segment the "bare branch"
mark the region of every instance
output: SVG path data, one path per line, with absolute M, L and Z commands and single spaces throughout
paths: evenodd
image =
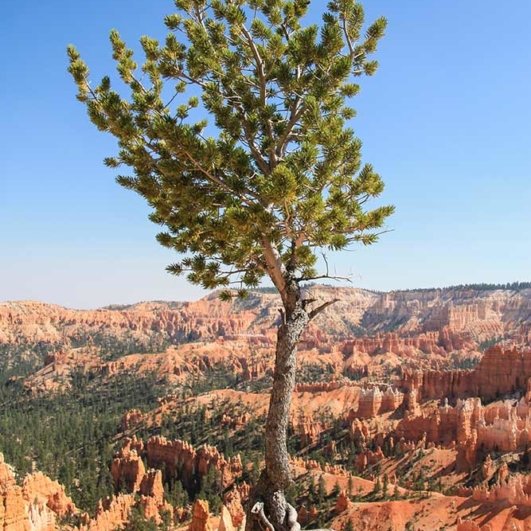
M 345 281 L 351 283 L 352 283 L 352 279 L 350 277 L 342 276 L 330 275 L 326 274 L 324 275 L 319 275 L 311 277 L 300 277 L 295 280 L 298 282 L 306 282 L 315 280 L 326 279 L 337 281 Z
M 303 299 L 302 301 L 302 305 L 305 310 L 307 306 L 307 305 L 317 301 L 317 299 L 313 298 L 309 298 L 311 299 Z
M 308 313 L 310 321 L 322 312 L 327 308 L 332 305 L 339 301 L 341 299 L 333 299 L 322 304 L 315 309 Z
M 350 57 L 354 57 L 355 54 L 354 45 L 350 36 L 348 32 L 348 29 L 346 23 L 346 18 L 344 13 L 342 13 L 341 16 L 342 27 L 349 50 Z

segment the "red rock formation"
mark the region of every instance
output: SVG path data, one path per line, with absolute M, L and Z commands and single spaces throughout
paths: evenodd
M 309 349 L 329 343 L 330 337 L 350 339 L 354 328 L 362 325 L 371 333 L 378 333 L 387 327 L 394 326 L 396 330 L 393 334 L 382 334 L 356 345 L 357 352 L 374 352 L 379 350 L 400 353 L 411 348 L 432 354 L 445 350 L 461 349 L 463 338 L 471 337 L 474 342 L 511 333 L 521 338 L 529 318 L 530 297 L 529 290 L 513 291 L 509 290 L 481 291 L 459 289 L 393 292 L 380 294 L 357 289 L 316 286 L 309 290 L 316 303 L 336 297 L 340 301 L 321 314 L 311 326 L 303 339 L 303 347 Z M 221 302 L 215 293 L 195 302 L 183 303 L 166 303 L 154 302 L 90 311 L 79 311 L 33 302 L 11 302 L 0 304 L 0 343 L 20 341 L 61 343 L 65 338 L 77 340 L 96 334 L 112 339 L 134 340 L 139 345 L 148 346 L 154 342 L 164 340 L 179 342 L 200 339 L 210 341 L 216 338 L 248 338 L 254 345 L 269 340 L 273 337 L 272 328 L 278 316 L 279 299 L 274 295 L 256 291 L 248 301 Z
M 457 527 L 457 531 L 482 531 L 480 527 L 475 522 L 468 520 L 466 521 L 462 521 L 458 522 Z
M 100 501 L 94 518 L 80 526 L 79 531 L 114 531 L 125 525 L 130 519 L 131 510 L 135 507 L 140 507 L 146 519 L 152 520 L 159 525 L 162 521 L 161 514 L 165 511 L 173 514 L 173 507 L 164 501 L 164 491 L 162 481 L 162 473 L 158 470 L 149 470 L 142 477 L 134 492 L 126 494 L 122 493 Z M 138 499 L 135 493 L 141 494 Z M 134 455 L 134 449 L 131 454 Z
M 214 294 L 194 303 L 145 303 L 126 307 L 88 311 L 78 311 L 37 303 L 0 303 L 0 343 L 31 343 L 36 341 L 64 345 L 61 350 L 49 356 L 43 369 L 27 380 L 27 386 L 34 391 L 56 391 L 69 385 L 72 370 L 79 367 L 111 376 L 127 371 L 139 373 L 153 372 L 173 384 L 217 367 L 239 375 L 245 380 L 259 379 L 271 371 L 272 361 L 271 351 L 277 314 L 278 300 L 269 294 L 255 293 L 253 303 L 222 303 Z M 486 293 L 459 290 L 378 294 L 357 290 L 314 287 L 311 294 L 319 301 L 337 293 L 341 301 L 325 312 L 310 326 L 300 348 L 301 365 L 318 366 L 334 375 L 387 375 L 389 370 L 420 366 L 425 369 L 449 366 L 448 352 L 475 349 L 477 341 L 504 335 L 522 339 L 526 320 L 531 297 L 528 293 L 505 291 Z M 107 362 L 100 359 L 97 348 L 89 346 L 94 336 L 96 345 L 101 340 L 138 345 L 139 349 L 158 349 L 157 345 L 201 339 L 208 343 L 169 349 L 149 355 L 131 355 Z M 472 388 L 469 395 L 461 392 L 467 385 L 456 372 L 442 377 L 427 374 L 417 387 L 427 388 L 425 396 L 419 396 L 420 400 L 448 391 L 450 397 L 475 396 Z M 362 325 L 374 336 L 353 339 L 351 330 Z M 379 331 L 392 323 L 396 327 L 397 320 L 401 322 L 396 332 L 384 334 Z M 68 344 L 75 341 L 88 343 L 83 349 L 70 349 Z
M 488 454 L 486 458 L 481 467 L 481 475 L 483 480 L 488 482 L 494 475 L 496 471 L 494 464 L 491 457 L 490 458 L 490 454 Z
M 454 408 L 446 403 L 442 406 L 425 408 L 416 414 L 407 414 L 398 423 L 395 430 L 396 435 L 405 440 L 416 441 L 425 433 L 427 442 L 449 445 L 455 440 L 458 446 L 458 461 L 460 470 L 467 470 L 475 464 L 475 454 L 478 448 L 508 452 L 522 452 L 531 444 L 531 411 L 524 399 L 519 402 L 512 401 L 498 402 L 483 407 L 479 398 L 459 400 Z
M 59 516 L 62 517 L 68 514 L 73 514 L 79 512 L 69 496 L 67 496 L 62 485 L 57 482 L 52 480 L 41 472 L 36 472 L 25 476 L 22 486 L 24 498 L 29 502 L 37 500 L 44 503 L 49 509 Z
M 245 511 L 242 502 L 241 484 L 238 488 L 233 488 L 224 495 L 224 505 L 227 509 L 231 517 L 232 526 L 237 529 L 243 526 L 245 522 Z M 243 498 L 247 499 L 249 492 L 247 491 Z M 244 484 L 249 488 L 251 486 Z M 246 490 L 244 486 L 244 491 Z
M 462 337 L 454 335 L 452 329 L 442 328 L 441 331 L 426 332 L 408 337 L 401 337 L 398 333 L 378 334 L 374 337 L 366 337 L 353 339 L 344 343 L 342 350 L 346 356 L 365 354 L 373 355 L 377 354 L 393 353 L 403 357 L 408 357 L 420 352 L 427 354 L 434 354 L 444 356 L 449 352 L 454 350 L 458 350 L 468 347 L 473 350 L 476 346 L 473 341 L 465 342 Z
M 505 348 L 501 346 L 494 346 L 486 351 L 478 366 L 472 370 L 442 371 L 431 371 L 420 373 L 406 372 L 401 385 L 408 392 L 416 388 L 420 400 L 446 397 L 452 399 L 477 396 L 485 400 L 491 400 L 517 391 L 521 393 L 526 393 L 528 379 L 531 378 L 531 348 Z
M 515 475 L 497 484 L 491 488 L 481 487 L 474 488 L 472 494 L 472 499 L 484 503 L 491 503 L 503 501 L 511 505 L 515 505 L 521 507 L 531 507 L 531 475 Z
M 152 498 L 158 505 L 162 505 L 164 501 L 164 491 L 162 479 L 162 472 L 159 470 L 154 470 L 152 469 L 147 472 L 142 479 L 139 490 L 145 496 Z
M 7 488 L 4 486 L 0 488 L 0 519 L 1 529 L 17 531 L 30 531 L 31 528 L 28 511 L 28 505 L 23 496 L 22 489 L 18 486 L 14 485 Z
M 320 434 L 326 430 L 328 426 L 323 422 L 316 421 L 312 417 L 301 414 L 297 420 L 295 427 L 295 433 L 300 437 L 302 445 L 309 445 L 318 442 L 320 437 Z
M 356 457 L 355 463 L 356 469 L 360 473 L 365 471 L 368 466 L 372 466 L 383 460 L 385 457 L 381 448 L 378 446 L 375 451 L 369 450 L 361 451 Z
M 124 488 L 129 492 L 134 493 L 139 491 L 146 472 L 143 462 L 136 450 L 127 448 L 126 451 L 122 450 L 118 456 L 113 461 L 111 467 L 111 473 L 115 487 L 118 491 Z
M 94 333 L 107 333 L 109 337 L 121 337 L 128 336 L 146 344 L 157 334 L 162 334 L 171 339 L 191 338 L 196 339 L 203 337 L 211 338 L 228 334 L 238 335 L 244 332 L 255 317 L 254 312 L 242 311 L 231 313 L 232 305 L 221 301 L 215 296 L 210 296 L 196 302 L 188 303 L 178 303 L 173 307 L 164 303 L 142 303 L 119 310 L 107 309 L 88 311 L 71 310 L 57 306 L 33 302 L 13 303 L 6 303 L 0 306 L 0 341 L 6 342 L 22 335 L 32 342 L 45 341 L 59 342 L 67 335 L 74 338 Z
M 344 491 L 341 491 L 336 501 L 334 508 L 335 513 L 339 514 L 347 510 L 349 505 L 349 499 L 347 495 Z
M 2 454 L 0 454 L 0 529 L 7 531 L 54 531 L 57 527 L 57 518 L 78 512 L 72 501 L 66 495 L 62 486 L 39 472 L 29 475 L 24 478 L 22 487 L 17 485 L 13 469 L 4 462 Z
M 128 410 L 122 417 L 121 424 L 121 430 L 126 431 L 136 426 L 142 422 L 144 417 L 142 412 L 136 409 Z
M 187 531 L 213 531 L 209 516 L 209 506 L 207 501 L 197 499 L 193 504 L 192 513 L 192 519 L 190 524 Z
M 362 389 L 359 399 L 359 405 L 357 413 L 357 417 L 361 419 L 366 419 L 374 417 L 387 412 L 394 411 L 401 405 L 405 395 L 389 386 L 383 393 L 377 386 L 370 389 Z
M 175 477 L 179 478 L 185 487 L 190 489 L 195 487 L 197 480 L 206 475 L 212 467 L 218 472 L 221 486 L 225 488 L 233 484 L 235 479 L 240 476 L 243 470 L 239 454 L 227 460 L 215 447 L 204 445 L 195 450 L 189 443 L 179 440 L 171 441 L 163 437 L 157 436 L 149 438 L 145 446 L 139 441 L 135 439 L 126 439 L 122 448 L 113 461 L 111 471 L 115 485 L 124 485 L 131 492 L 143 492 L 146 473 L 141 457 L 145 456 L 150 467 L 163 470 Z
M 221 509 L 220 523 L 219 524 L 218 531 L 234 531 L 234 527 L 233 525 L 231 516 L 226 506 L 223 505 Z
M 123 527 L 129 520 L 131 511 L 136 503 L 134 494 L 121 494 L 100 501 L 97 508 L 95 518 L 84 524 L 79 527 L 79 531 L 114 531 Z

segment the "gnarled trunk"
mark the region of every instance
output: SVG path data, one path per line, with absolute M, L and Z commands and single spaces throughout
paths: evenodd
M 287 444 L 287 434 L 292 394 L 295 386 L 297 346 L 302 333 L 310 320 L 302 302 L 298 286 L 291 294 L 283 315 L 283 321 L 278 328 L 273 384 L 265 430 L 265 467 L 258 483 L 251 496 L 250 509 L 258 501 L 263 502 L 265 515 L 276 531 L 295 531 L 300 528 L 296 522 L 296 512 L 286 501 L 284 493 L 291 481 L 291 474 Z M 256 517 L 248 512 L 248 521 L 247 530 L 261 528 L 255 525 Z

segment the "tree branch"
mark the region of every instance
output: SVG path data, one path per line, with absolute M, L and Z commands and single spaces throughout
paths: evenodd
M 255 206 L 256 204 L 240 194 L 236 192 L 221 179 L 214 175 L 203 167 L 189 152 L 182 148 L 182 153 L 190 160 L 197 170 L 205 175 L 209 181 L 220 186 L 224 190 L 229 193 L 238 196 L 243 202 L 249 206 Z
M 333 299 L 322 304 L 312 311 L 308 314 L 310 321 L 322 312 L 327 308 L 333 304 L 339 301 L 341 299 Z
M 253 38 L 243 23 L 240 27 L 242 31 L 254 57 L 256 69 L 259 79 L 260 100 L 264 111 L 266 110 L 267 104 L 267 83 L 264 65 L 264 62 Z M 270 153 L 270 166 L 272 170 L 276 164 L 277 160 L 274 142 L 274 136 L 272 124 L 270 118 L 265 118 L 267 133 L 271 145 L 269 149 Z
M 281 295 L 283 302 L 287 302 L 287 286 L 285 276 L 286 270 L 278 251 L 267 237 L 262 237 L 262 245 L 264 252 L 264 256 L 266 263 L 266 269 L 268 274 Z
M 326 275 L 319 275 L 311 277 L 300 277 L 296 279 L 299 282 L 304 282 L 322 279 L 327 279 L 339 281 L 343 281 L 352 282 L 351 278 L 349 277 L 340 276 L 332 275 L 324 274 Z
M 299 100 L 298 98 L 292 109 L 289 121 L 286 126 L 286 128 L 282 135 L 279 139 L 276 148 L 276 152 L 279 157 L 284 157 L 285 149 L 289 142 L 293 129 L 306 110 L 304 103 L 299 107 Z

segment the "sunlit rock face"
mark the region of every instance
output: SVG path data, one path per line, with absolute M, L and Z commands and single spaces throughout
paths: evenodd
M 435 371 L 426 371 L 422 372 L 406 371 L 401 386 L 408 391 L 416 389 L 419 398 L 423 400 L 438 398 L 447 398 L 451 400 L 458 398 L 478 396 L 485 400 L 493 400 L 512 393 L 526 391 L 529 378 L 531 378 L 531 348 L 514 346 L 510 347 L 494 346 L 486 351 L 477 367 L 473 370 Z
M 380 530 L 383 521 L 400 531 L 413 523 L 424 529 L 503 529 L 500 519 L 516 529 L 525 529 L 529 519 L 531 485 L 523 467 L 531 441 L 531 407 L 530 290 L 512 291 L 437 290 L 379 293 L 353 289 L 317 287 L 311 290 L 318 303 L 332 297 L 341 299 L 309 327 L 297 352 L 301 378 L 293 396 L 289 429 L 301 449 L 290 463 L 299 482 L 323 480 L 328 494 L 330 527 L 342 530 L 349 519 L 355 528 Z M 218 424 L 231 435 L 267 413 L 279 300 L 269 293 L 255 293 L 248 300 L 223 303 L 213 295 L 192 303 L 149 303 L 91 311 L 78 311 L 37 303 L 0 303 L 0 346 L 29 346 L 12 352 L 17 356 L 31 355 L 32 344 L 50 345 L 37 370 L 22 382 L 29 397 L 72 390 L 74 375 L 82 372 L 100 383 L 125 374 L 139 377 L 149 374 L 172 389 L 153 404 L 153 408 L 125 410 L 115 429 L 122 434 L 110 469 L 115 489 L 114 495 L 100 501 L 93 517 L 80 513 L 60 485 L 38 471 L 17 480 L 9 465 L 0 462 L 0 531 L 55 530 L 65 516 L 76 514 L 76 529 L 86 531 L 122 529 L 137 510 L 160 524 L 163 513 L 170 512 L 176 525 L 196 531 L 240 529 L 245 523 L 244 506 L 250 491 L 247 460 L 223 455 L 221 448 L 158 436 L 161 419 L 178 411 L 184 401 L 180 388 L 217 369 L 238 378 L 239 387 L 225 386 L 186 398 L 189 409 L 223 403 Z M 211 469 L 215 471 L 223 489 L 221 514 L 214 516 L 201 500 L 188 507 L 170 507 L 164 497 L 165 474 L 171 474 L 192 492 Z M 443 478 L 443 488 L 424 497 L 418 495 L 427 485 L 414 485 L 420 474 Z M 313 525 L 320 514 L 316 506 L 303 499 L 298 509 L 302 520 Z M 370 498 L 385 474 L 392 499 Z M 105 357 L 105 345 L 121 351 L 117 356 Z M 502 337 L 507 341 L 487 349 L 489 343 Z M 350 460 L 345 457 L 350 446 L 356 449 Z M 143 432 L 143 440 L 132 435 Z M 332 500 L 331 490 L 340 493 Z
M 340 299 L 312 323 L 303 342 L 309 348 L 327 343 L 331 339 L 346 339 L 361 335 L 380 336 L 353 343 L 350 348 L 365 352 L 380 349 L 393 352 L 411 347 L 427 353 L 461 349 L 469 340 L 479 341 L 508 334 L 526 336 L 526 325 L 530 325 L 531 290 L 501 290 L 483 291 L 455 288 L 381 293 L 352 288 L 336 288 L 316 286 L 308 289 L 308 295 L 316 299 L 315 304 L 333 298 Z M 272 339 L 274 326 L 278 319 L 279 298 L 272 294 L 258 291 L 241 301 L 222 302 L 215 293 L 194 302 L 176 303 L 152 302 L 94 310 L 76 310 L 35 302 L 7 302 L 0 304 L 0 343 L 35 342 L 59 343 L 66 338 L 81 340 L 88 336 L 121 339 L 127 338 L 145 346 L 158 337 L 175 344 L 197 339 L 207 341 L 222 337 L 229 339 L 244 335 L 257 343 Z M 401 340 L 408 334 L 419 336 Z
M 14 469 L 4 462 L 3 454 L 0 454 L 0 528 L 4 531 L 52 531 L 56 529 L 59 519 L 69 514 L 74 514 L 79 512 L 70 498 L 66 495 L 63 487 L 40 472 L 29 474 L 23 480 L 21 485 L 17 484 Z

